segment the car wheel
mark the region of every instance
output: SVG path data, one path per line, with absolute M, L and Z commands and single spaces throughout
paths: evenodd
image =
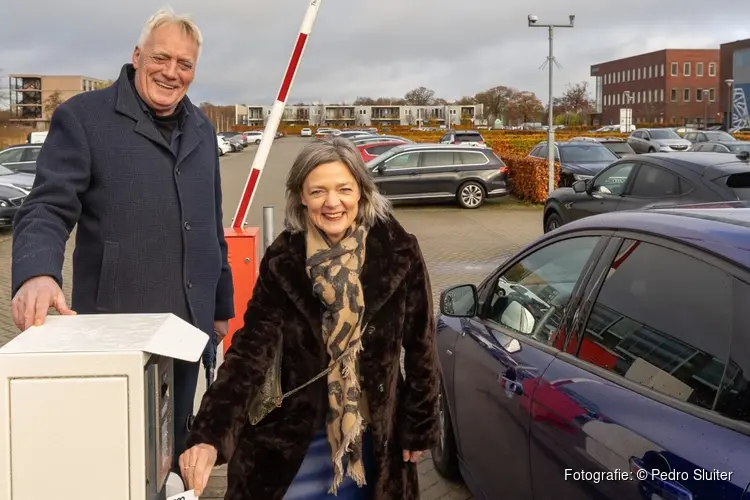
M 441 388 L 438 401 L 439 433 L 439 438 L 437 443 L 431 450 L 431 454 L 434 466 L 439 475 L 447 479 L 452 480 L 460 479 L 460 473 L 458 465 L 458 459 L 454 432 L 446 398 L 445 391 Z
M 256 145 L 259 145 L 261 141 L 260 139 L 257 139 L 255 142 Z
M 458 197 L 458 201 L 461 207 L 469 209 L 474 209 L 479 207 L 485 202 L 485 197 L 484 188 L 479 183 L 471 181 L 464 184 L 459 188 L 457 196 Z
M 657 151 L 653 148 L 649 148 L 648 153 L 654 153 Z
M 562 221 L 560 215 L 556 212 L 552 211 L 547 217 L 545 221 L 544 228 L 544 233 L 550 232 L 556 229 L 562 225 Z

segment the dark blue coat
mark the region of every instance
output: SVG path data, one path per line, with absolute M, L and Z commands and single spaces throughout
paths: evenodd
M 78 224 L 73 265 L 72 308 L 79 313 L 172 313 L 192 323 L 213 338 L 213 321 L 233 318 L 233 286 L 223 229 L 222 199 L 216 131 L 203 113 L 186 98 L 179 148 L 175 154 L 142 107 L 130 80 L 133 66 L 125 65 L 117 82 L 108 88 L 76 95 L 59 106 L 52 116 L 49 133 L 38 157 L 35 185 L 16 215 L 13 238 L 12 295 L 29 278 L 48 274 L 61 284 L 65 245 L 74 225 Z

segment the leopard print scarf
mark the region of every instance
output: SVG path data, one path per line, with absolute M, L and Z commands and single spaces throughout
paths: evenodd
M 346 473 L 361 487 L 366 483 L 362 454 L 362 434 L 364 425 L 359 406 L 361 393 L 358 369 L 358 358 L 362 348 L 362 322 L 364 303 L 360 276 L 365 256 L 366 227 L 362 226 L 353 227 L 337 245 L 330 245 L 325 235 L 309 221 L 306 237 L 307 247 L 306 269 L 313 283 L 313 294 L 326 306 L 322 319 L 323 340 L 330 357 L 329 366 L 349 350 L 338 365 L 327 374 L 329 407 L 327 421 L 327 438 L 330 445 L 334 467 L 334 478 L 329 492 L 335 494 L 344 477 L 343 460 L 346 455 L 348 465 Z

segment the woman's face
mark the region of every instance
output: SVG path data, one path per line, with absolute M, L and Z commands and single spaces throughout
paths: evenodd
M 302 192 L 302 203 L 306 207 L 309 217 L 314 224 L 325 233 L 332 243 L 338 243 L 356 219 L 361 192 L 355 178 L 345 164 L 339 161 L 322 164 L 311 171 L 303 183 Z

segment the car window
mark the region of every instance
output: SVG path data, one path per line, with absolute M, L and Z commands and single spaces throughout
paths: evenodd
M 484 140 L 482 136 L 478 133 L 470 133 L 460 132 L 456 134 L 456 140 L 463 142 L 483 142 Z
M 731 152 L 736 153 L 746 151 L 750 152 L 750 142 L 746 143 L 743 143 L 735 145 L 732 145 L 728 147 Z
M 713 409 L 728 357 L 731 331 L 731 291 L 732 277 L 719 269 L 699 259 L 671 249 L 642 241 L 626 240 L 614 260 L 592 307 L 577 354 L 579 358 L 625 378 L 661 393 L 703 408 Z
M 680 178 L 674 174 L 664 169 L 654 166 L 646 164 L 642 164 L 637 173 L 630 192 L 630 196 L 640 198 L 659 198 L 669 196 L 677 196 L 681 194 L 681 189 Z
M 652 139 L 658 140 L 671 139 L 682 139 L 677 133 L 670 129 L 654 129 L 648 131 L 648 133 Z
M 609 143 L 605 143 L 604 146 L 617 155 L 621 155 L 634 154 L 634 150 L 625 142 L 613 142 Z
M 390 159 L 386 163 L 386 169 L 397 169 L 416 168 L 419 163 L 419 152 L 411 152 L 398 155 Z
M 593 187 L 593 191 L 606 194 L 622 195 L 623 191 L 628 178 L 635 165 L 634 163 L 627 162 L 613 166 L 605 170 L 594 179 Z
M 479 165 L 487 163 L 488 161 L 484 154 L 477 152 L 472 152 L 462 151 L 456 153 L 457 159 L 459 164 L 468 165 Z
M 22 158 L 23 154 L 23 148 L 16 148 L 12 149 L 0 152 L 0 164 L 7 163 L 20 162 Z
M 539 158 L 547 158 L 548 156 L 548 147 L 545 145 L 541 145 L 543 146 L 539 146 L 537 151 L 536 152 L 535 156 Z
M 712 146 L 698 143 L 697 143 L 692 146 L 692 151 L 696 152 L 705 151 L 709 151 Z
M 730 349 L 730 356 L 722 382 L 719 396 L 715 410 L 725 416 L 739 421 L 750 422 L 750 337 L 745 327 L 750 321 L 750 311 L 746 306 L 734 307 L 732 313 L 734 324 Z M 750 299 L 750 285 L 735 278 L 733 282 L 733 304 L 739 304 L 746 305 Z
M 39 154 L 41 150 L 41 147 L 32 147 L 30 148 L 25 148 L 25 154 L 23 160 L 24 161 L 36 161 Z
M 386 145 L 376 146 L 366 149 L 367 154 L 376 156 L 382 154 L 396 146 L 395 142 L 393 145 Z
M 421 153 L 423 157 L 421 167 L 432 167 L 449 166 L 454 165 L 453 151 L 426 151 Z
M 581 276 L 600 238 L 599 237 L 577 237 L 553 243 L 529 255 L 513 266 L 498 279 L 485 312 L 485 318 L 519 333 L 530 336 L 546 344 L 554 344 L 554 336 L 557 331 L 575 286 Z

